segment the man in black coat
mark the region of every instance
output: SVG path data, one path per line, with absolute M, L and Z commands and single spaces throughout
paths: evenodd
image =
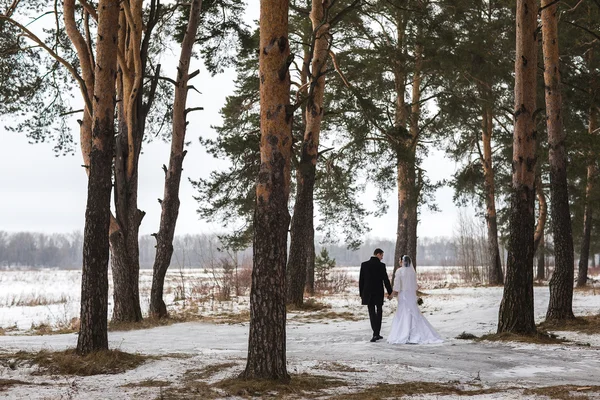
M 370 321 L 373 332 L 373 338 L 369 341 L 374 342 L 383 338 L 380 334 L 382 319 L 382 307 L 384 300 L 384 284 L 389 296 L 392 292 L 392 288 L 386 270 L 385 264 L 381 262 L 384 251 L 378 248 L 374 251 L 374 255 L 369 260 L 362 263 L 359 278 L 359 291 L 363 306 L 367 305 L 369 313 Z

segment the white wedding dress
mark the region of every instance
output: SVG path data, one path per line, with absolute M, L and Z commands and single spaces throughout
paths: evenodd
M 393 319 L 392 326 L 388 338 L 388 343 L 395 344 L 423 344 L 440 343 L 444 341 L 421 313 L 418 307 L 416 294 L 417 288 L 416 272 L 410 263 L 408 267 L 404 266 L 397 269 L 394 281 L 393 290 L 398 292 L 398 307 Z

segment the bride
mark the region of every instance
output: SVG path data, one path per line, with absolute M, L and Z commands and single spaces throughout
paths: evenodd
M 402 258 L 402 266 L 397 269 L 391 296 L 398 295 L 398 308 L 393 320 L 392 325 L 388 339 L 388 343 L 395 344 L 403 344 L 407 343 L 416 344 L 440 343 L 444 341 L 421 313 L 417 304 L 417 283 L 415 270 L 409 256 L 405 255 Z

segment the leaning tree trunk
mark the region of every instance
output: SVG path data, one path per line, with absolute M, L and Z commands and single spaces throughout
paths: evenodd
M 312 0 L 312 10 L 310 16 L 313 28 L 313 42 L 312 65 L 309 83 L 308 103 L 305 110 L 306 122 L 300 161 L 297 172 L 297 193 L 291 227 L 291 234 L 290 253 L 287 268 L 287 302 L 298 306 L 302 305 L 307 273 L 311 256 L 314 251 L 314 243 L 308 242 L 314 238 L 314 191 L 319 140 L 323 110 L 323 103 L 325 87 L 325 69 L 328 57 L 329 41 L 329 24 L 324 23 L 325 13 L 328 7 L 328 0 Z
M 583 234 L 580 250 L 580 257 L 578 271 L 577 287 L 583 287 L 587 285 L 588 271 L 588 267 L 590 255 L 590 246 L 593 215 L 592 198 L 592 194 L 594 190 L 595 182 L 595 178 L 598 173 L 595 162 L 597 161 L 590 157 L 587 168 L 587 181 L 586 185 Z M 595 132 L 598 128 L 596 107 L 592 106 L 589 113 L 589 126 L 588 130 L 591 135 L 595 135 Z M 592 253 L 592 258 L 595 256 Z
M 166 306 L 163 299 L 164 283 L 165 276 L 170 263 L 173 251 L 173 242 L 180 202 L 178 197 L 181 178 L 183 161 L 186 154 L 184 148 L 187 122 L 186 117 L 187 112 L 186 108 L 189 74 L 189 66 L 192 54 L 192 49 L 200 22 L 200 12 L 202 4 L 202 0 L 192 0 L 191 9 L 186 32 L 182 44 L 178 68 L 177 79 L 173 109 L 173 132 L 169 168 L 165 170 L 165 177 L 164 198 L 161 204 L 162 208 L 159 232 L 156 234 L 157 248 L 153 270 L 153 278 L 150 299 L 150 316 L 161 318 L 168 316 Z
M 483 110 L 482 127 L 483 156 L 482 160 L 484 176 L 484 185 L 486 205 L 487 246 L 489 285 L 502 285 L 504 280 L 498 244 L 498 233 L 495 200 L 495 191 L 494 172 L 492 162 L 491 140 L 493 129 L 492 118 L 493 120 L 492 110 L 489 104 L 484 104 Z
M 536 253 L 537 255 L 537 265 L 536 278 L 538 281 L 542 281 L 546 279 L 545 274 L 545 248 L 543 235 L 541 239 L 539 242 Z
M 120 2 L 115 0 L 100 0 L 98 7 L 98 30 L 96 68 L 95 66 L 92 138 L 89 169 L 88 192 L 85 219 L 81 299 L 80 328 L 76 350 L 78 354 L 85 355 L 95 351 L 108 349 L 107 321 L 108 299 L 108 277 L 110 206 L 112 184 L 111 180 L 112 170 L 115 98 L 114 93 L 117 65 L 117 31 L 113 28 L 118 25 Z
M 574 318 L 572 307 L 574 275 L 574 256 L 571 220 L 569 207 L 565 137 L 562 121 L 562 107 L 559 66 L 558 31 L 557 14 L 558 4 L 552 0 L 542 0 L 542 28 L 547 129 L 548 133 L 549 151 L 551 206 L 555 261 L 555 268 L 549 284 L 550 288 L 550 298 L 546 316 L 546 320 L 562 320 Z
M 534 334 L 536 330 L 534 318 L 533 277 L 533 245 L 536 148 L 536 123 L 535 125 L 537 50 L 538 43 L 537 32 L 537 5 L 535 0 L 517 0 L 516 23 L 515 96 L 514 131 L 513 142 L 511 210 L 509 220 L 509 249 L 504 290 L 499 312 L 498 333 L 509 332 L 524 334 Z
M 261 164 L 256 190 L 256 206 L 254 218 L 253 264 L 250 304 L 250 323 L 247 365 L 240 377 L 271 379 L 289 381 L 286 364 L 286 309 L 285 305 L 286 287 L 285 275 L 287 256 L 287 237 L 290 218 L 287 206 L 290 187 L 290 168 L 292 137 L 291 130 L 292 113 L 289 102 L 290 84 L 289 66 L 292 60 L 288 38 L 288 18 L 289 0 L 260 0 L 260 36 L 259 59 L 260 90 Z

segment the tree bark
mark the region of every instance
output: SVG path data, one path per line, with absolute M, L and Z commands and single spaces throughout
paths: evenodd
M 80 319 L 81 323 L 76 352 L 83 355 L 100 350 L 108 349 L 107 324 L 108 296 L 108 271 L 110 208 L 114 126 L 116 62 L 117 58 L 117 31 L 113 28 L 118 25 L 120 2 L 115 0 L 100 0 L 98 7 L 98 33 L 94 91 L 92 137 L 89 171 L 88 190 L 84 238 L 81 303 Z
M 297 171 L 297 194 L 291 226 L 291 234 L 290 253 L 287 268 L 287 303 L 302 306 L 307 274 L 314 249 L 314 191 L 320 131 L 323 114 L 323 103 L 325 88 L 325 70 L 328 58 L 329 40 L 329 24 L 324 21 L 325 12 L 328 7 L 328 1 L 313 0 L 310 17 L 313 28 L 313 41 L 312 66 L 310 72 L 308 102 L 305 112 L 305 128 L 300 161 Z
M 590 256 L 590 247 L 593 217 L 592 194 L 595 188 L 595 178 L 598 173 L 593 155 L 590 154 L 590 158 L 588 162 L 584 212 L 583 232 L 580 250 L 580 256 L 578 268 L 578 272 L 577 287 L 584 287 L 587 285 L 589 260 Z M 594 135 L 598 127 L 596 107 L 592 105 L 589 112 L 589 126 L 588 130 L 590 135 Z M 592 253 L 592 264 L 594 262 Z
M 183 160 L 186 154 L 184 148 L 187 122 L 186 117 L 186 109 L 189 75 L 189 68 L 193 47 L 200 22 L 201 0 L 192 0 L 191 9 L 186 32 L 182 44 L 178 67 L 177 84 L 175 90 L 175 99 L 173 107 L 173 131 L 169 167 L 165 172 L 164 198 L 161 204 L 162 208 L 159 232 L 156 234 L 157 250 L 153 270 L 153 277 L 150 300 L 150 316 L 161 318 L 168 316 L 165 303 L 163 299 L 164 279 L 171 260 L 173 249 L 173 242 L 180 202 L 178 195 L 180 186 Z
M 250 300 L 250 325 L 247 363 L 242 378 L 260 378 L 287 381 L 289 377 L 286 366 L 286 286 L 285 275 L 287 256 L 287 237 L 290 218 L 287 206 L 290 187 L 290 168 L 292 137 L 291 130 L 292 111 L 289 102 L 290 83 L 289 66 L 292 61 L 288 38 L 288 0 L 261 0 L 260 11 L 260 44 L 259 51 L 261 152 L 261 165 L 256 187 L 256 207 L 254 217 L 253 266 Z
M 498 237 L 497 220 L 495 202 L 495 190 L 494 173 L 492 161 L 491 140 L 493 129 L 493 112 L 489 104 L 485 103 L 483 107 L 482 126 L 483 159 L 482 160 L 484 176 L 484 185 L 486 205 L 487 246 L 489 285 L 502 285 L 504 280 L 498 244 Z
M 536 178 L 536 192 L 538 200 L 538 220 L 535 228 L 534 235 L 534 252 L 536 252 L 538 247 L 543 240 L 544 236 L 546 220 L 547 220 L 547 203 L 544 191 L 542 186 L 541 175 L 538 171 Z
M 499 312 L 498 333 L 505 332 L 524 334 L 534 334 L 536 330 L 534 318 L 533 289 L 533 243 L 536 149 L 536 126 L 535 122 L 537 53 L 538 40 L 537 35 L 537 5 L 535 0 L 518 0 L 516 15 L 515 103 L 515 117 L 513 143 L 511 210 L 509 220 L 510 232 L 508 244 L 509 249 L 504 290 Z
M 118 50 L 119 72 L 117 83 L 118 98 L 123 100 L 118 103 L 118 112 L 119 134 L 117 139 L 114 164 L 115 176 L 115 191 L 114 195 L 115 215 L 111 222 L 110 236 L 111 256 L 111 265 L 113 274 L 113 321 L 122 322 L 136 322 L 142 319 L 139 295 L 139 227 L 145 214 L 137 205 L 138 181 L 138 165 L 145 128 L 145 121 L 147 113 L 143 105 L 143 91 L 142 78 L 146 65 L 148 42 L 153 26 L 153 9 L 151 10 L 146 27 L 146 37 L 142 41 L 142 0 L 133 0 L 123 4 L 119 23 Z M 150 107 L 151 99 L 149 99 L 146 108 Z
M 400 10 L 396 10 L 395 20 L 397 28 L 397 48 L 395 52 L 394 76 L 396 104 L 395 113 L 394 127 L 398 136 L 397 143 L 392 143 L 396 148 L 397 165 L 398 207 L 397 234 L 393 259 L 394 271 L 401 266 L 400 258 L 404 255 L 409 253 L 408 248 L 409 247 L 408 240 L 409 233 L 408 222 L 408 204 L 411 197 L 409 189 L 414 186 L 414 179 L 411 181 L 410 177 L 414 175 L 414 167 L 412 175 L 410 173 L 410 160 L 404 155 L 404 151 L 401 141 L 407 139 L 401 139 L 400 136 L 406 134 L 406 127 L 408 118 L 405 99 L 406 91 L 406 66 L 404 60 L 405 45 L 404 41 L 408 19 L 405 11 Z
M 573 241 L 568 192 L 566 151 L 565 140 L 566 136 L 563 127 L 561 110 L 562 106 L 560 82 L 557 14 L 558 4 L 550 0 L 542 0 L 542 10 L 541 14 L 542 26 L 546 114 L 549 148 L 550 180 L 552 227 L 555 255 L 555 268 L 549 284 L 550 288 L 550 299 L 546 316 L 546 320 L 562 320 L 574 318 L 572 307 L 574 275 L 574 260 Z
M 537 255 L 537 269 L 536 278 L 538 281 L 542 281 L 546 279 L 545 276 L 545 251 L 544 238 L 543 235 L 539 242 L 536 253 Z

